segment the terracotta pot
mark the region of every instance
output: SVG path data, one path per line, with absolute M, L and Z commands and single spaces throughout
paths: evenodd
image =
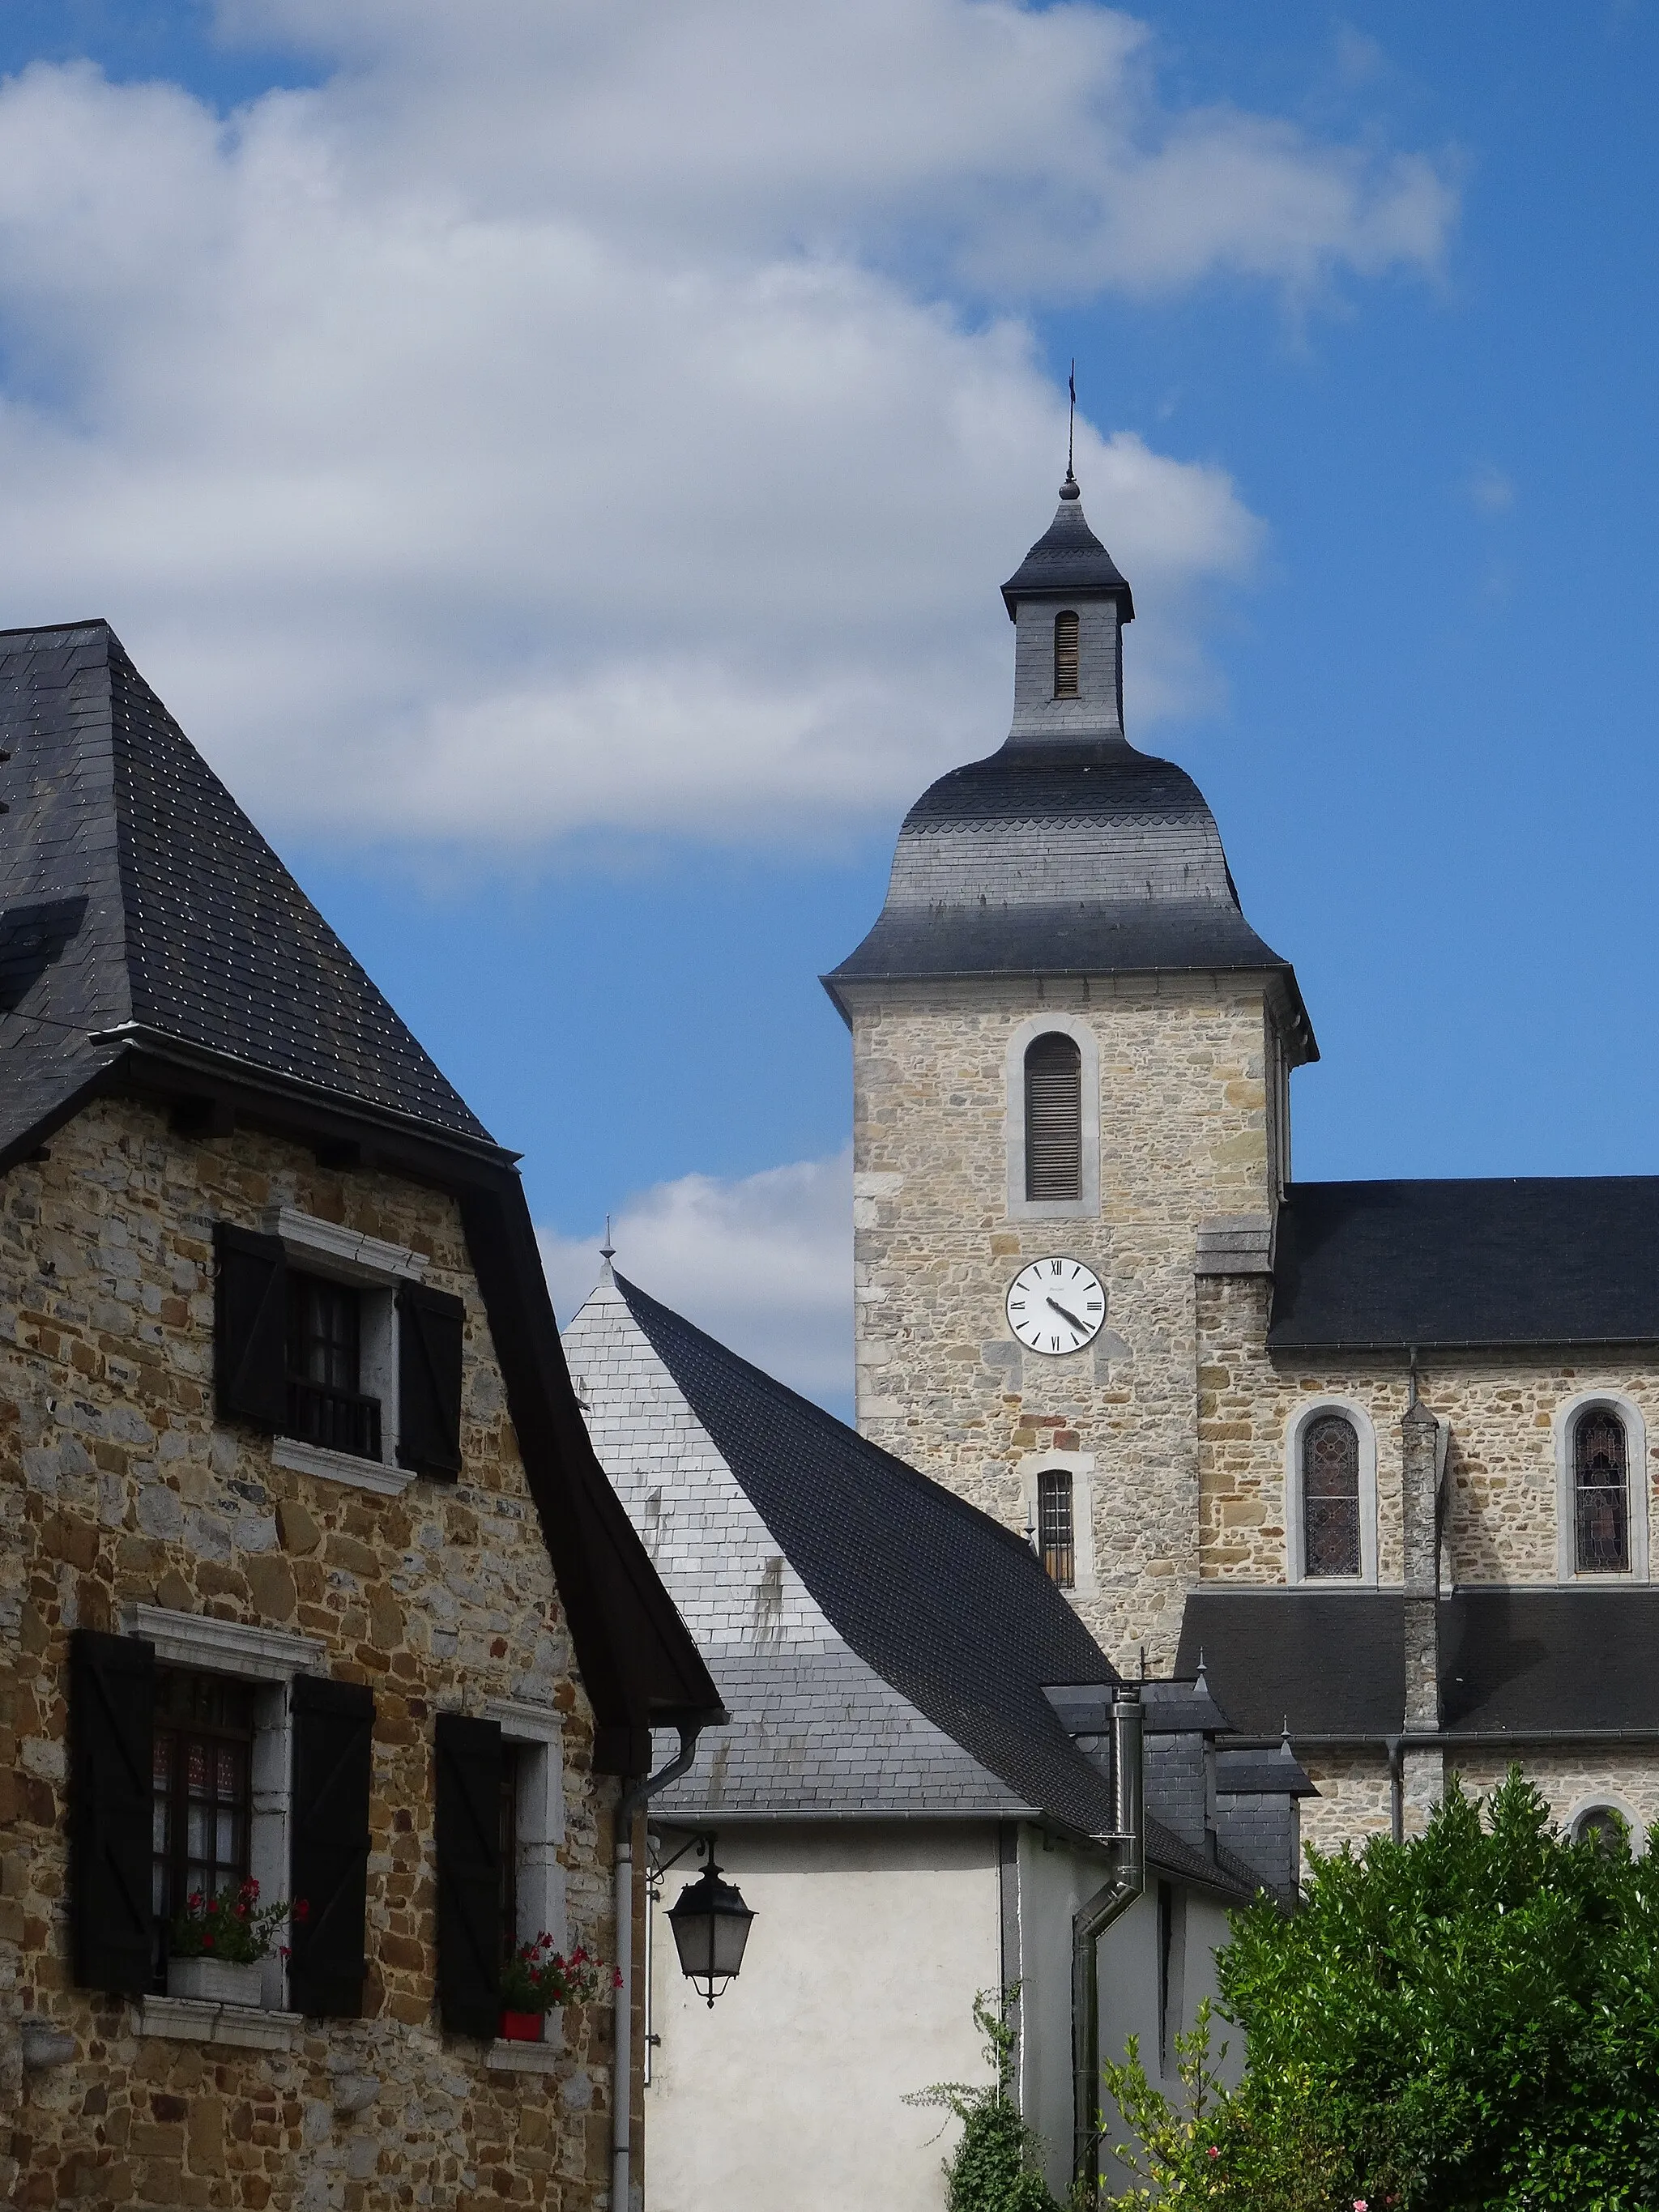
M 233 1963 L 206 1957 L 169 1960 L 167 1970 L 167 1994 L 172 1996 L 258 2008 L 262 1999 L 264 1962 Z
M 538 2013 L 520 2012 L 504 2009 L 501 2015 L 500 2029 L 501 2039 L 518 2042 L 538 2043 L 543 2039 L 544 2015 Z

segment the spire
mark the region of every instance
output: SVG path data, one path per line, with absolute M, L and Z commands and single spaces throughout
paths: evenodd
M 1115 601 L 1120 623 L 1133 620 L 1134 611 L 1130 585 L 1084 517 L 1079 488 L 1068 461 L 1067 473 L 1059 492 L 1059 506 L 1048 530 L 1032 545 L 1017 571 L 1001 587 L 1010 619 L 1017 621 L 1019 601 L 1034 597 Z
M 615 1249 L 612 1239 L 611 1216 L 607 1212 L 605 1241 L 599 1251 L 602 1264 L 600 1285 L 614 1285 L 615 1278 L 612 1263 L 615 1256 Z

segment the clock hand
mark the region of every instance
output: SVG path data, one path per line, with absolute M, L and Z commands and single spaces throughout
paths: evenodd
M 1088 1325 L 1081 1321 L 1050 1295 L 1046 1302 L 1050 1308 L 1062 1317 L 1070 1326 L 1079 1333 L 1085 1335 L 1089 1334 Z

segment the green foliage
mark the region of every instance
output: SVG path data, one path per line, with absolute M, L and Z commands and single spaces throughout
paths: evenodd
M 1515 1770 L 1483 1807 L 1454 1784 L 1423 1837 L 1326 1856 L 1310 1850 L 1304 1907 L 1288 1918 L 1264 1901 L 1234 1919 L 1234 1940 L 1218 1961 L 1223 2010 L 1249 2037 L 1250 2070 L 1237 2093 L 1220 2091 L 1197 2048 L 1184 2112 L 1172 2112 L 1147 2085 L 1135 2059 L 1108 2072 L 1108 2082 L 1142 2143 L 1165 2203 L 1282 2212 L 1648 2212 L 1659 2204 L 1659 1840 L 1638 1860 L 1623 1840 L 1568 1842 L 1552 1826 L 1544 1801 Z
M 987 2084 L 938 2083 L 904 2100 L 908 2105 L 943 2106 L 963 2122 L 963 2134 L 951 2156 L 945 2162 L 948 2212 L 1060 2212 L 1037 2166 L 1042 2143 L 1019 2113 L 1015 2097 L 1016 2015 L 1019 1992 L 1017 1985 L 1000 1998 L 982 1990 L 974 1998 L 974 2020 L 984 2039 L 984 2055 L 994 2078 Z

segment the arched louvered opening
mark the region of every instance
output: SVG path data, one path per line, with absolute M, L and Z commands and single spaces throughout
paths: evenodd
M 1067 1470 L 1048 1470 L 1039 1473 L 1037 1504 L 1038 1544 L 1044 1566 L 1054 1581 L 1061 1588 L 1071 1589 L 1075 1583 L 1075 1547 L 1073 1476 Z
M 1034 1039 L 1024 1059 L 1026 1188 L 1027 1200 L 1059 1202 L 1080 1200 L 1082 1194 L 1082 1109 L 1081 1057 L 1077 1042 L 1063 1033 L 1054 1031 Z
M 1321 1414 L 1308 1423 L 1302 1437 L 1302 1504 L 1304 1573 L 1307 1577 L 1356 1577 L 1361 1572 L 1361 1547 L 1358 1437 L 1352 1421 L 1340 1413 Z
M 1061 611 L 1054 620 L 1054 690 L 1055 698 L 1079 696 L 1079 618 L 1075 611 Z
M 1631 1569 L 1627 1451 L 1625 1426 L 1616 1413 L 1605 1407 L 1593 1407 L 1580 1415 L 1573 1435 L 1576 1566 L 1578 1572 L 1626 1572 Z

